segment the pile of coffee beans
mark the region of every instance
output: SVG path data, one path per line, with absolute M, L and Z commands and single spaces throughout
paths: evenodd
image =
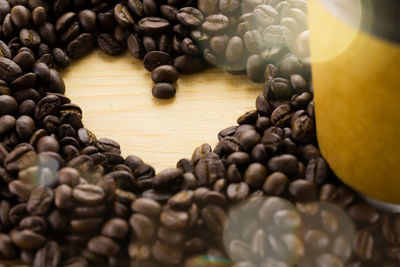
M 304 15 L 303 1 L 231 0 L 186 1 L 174 0 L 163 1 L 143 0 L 114 1 L 58 0 L 0 0 L 0 260 L 16 260 L 29 266 L 42 267 L 103 265 L 118 266 L 209 266 L 218 259 L 227 266 L 253 266 L 255 262 L 265 262 L 263 266 L 333 266 L 359 267 L 364 266 L 400 266 L 400 216 L 375 209 L 337 179 L 319 152 L 315 131 L 313 90 L 309 66 L 294 49 L 291 53 L 273 38 L 281 39 L 275 33 L 288 32 Z M 263 77 L 248 72 L 250 79 L 264 81 L 264 91 L 256 100 L 256 108 L 239 117 L 236 125 L 219 131 L 217 147 L 204 144 L 195 149 L 191 158 L 178 161 L 176 167 L 156 173 L 153 167 L 134 155 L 122 157 L 119 144 L 107 138 L 98 138 L 82 124 L 82 109 L 64 96 L 65 86 L 56 68 L 68 67 L 70 60 L 81 58 L 97 45 L 107 54 L 117 55 L 127 48 L 136 57 L 142 59 L 154 82 L 153 95 L 167 99 L 175 94 L 174 84 L 180 73 L 196 72 L 206 67 L 207 49 L 199 46 L 200 42 L 222 45 L 216 54 L 228 62 L 233 73 L 242 72 L 255 57 L 267 55 L 267 61 L 255 68 Z M 234 226 L 231 211 L 248 199 L 255 204 L 254 221 L 232 237 L 224 233 Z M 342 221 L 335 209 L 315 201 L 330 202 L 345 212 L 354 224 L 354 233 L 337 234 Z M 253 38 L 261 34 L 268 43 L 264 50 L 252 51 Z M 307 34 L 303 26 L 295 39 L 300 51 Z M 277 206 L 284 205 L 281 211 L 271 210 L 271 198 Z M 209 42 L 210 30 L 222 35 L 215 35 L 217 41 Z M 259 227 L 260 222 L 271 222 L 270 227 Z M 274 20 L 264 21 L 263 13 Z M 291 258 L 286 261 L 282 255 L 295 255 Z M 235 32 L 244 27 L 243 36 Z

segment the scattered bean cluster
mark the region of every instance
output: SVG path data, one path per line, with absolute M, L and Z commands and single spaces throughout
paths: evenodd
M 285 53 L 276 60 L 267 61 L 263 67 L 264 92 L 256 99 L 256 109 L 245 113 L 237 119 L 238 125 L 219 131 L 217 147 L 204 144 L 195 149 L 191 159 L 181 159 L 175 167 L 156 174 L 154 168 L 134 155 L 122 157 L 119 144 L 107 138 L 98 138 L 82 124 L 82 109 L 64 96 L 65 86 L 56 68 L 68 67 L 70 60 L 81 58 L 97 45 L 107 54 L 114 55 L 121 53 L 125 47 L 136 57 L 143 59 L 145 68 L 151 71 L 154 82 L 153 94 L 167 99 L 175 94 L 174 85 L 179 73 L 196 72 L 206 67 L 204 51 L 197 46 L 210 28 L 224 26 L 226 14 L 237 12 L 260 12 L 283 12 L 278 6 L 291 6 L 284 17 L 270 24 L 275 28 L 262 36 L 272 37 L 276 28 L 289 27 L 291 19 L 295 20 L 293 1 L 261 1 L 251 0 L 218 2 L 218 10 L 204 11 L 214 6 L 194 1 L 171 0 L 158 2 L 151 0 L 110 1 L 62 0 L 0 0 L 0 260 L 17 260 L 34 267 L 81 266 L 107 264 L 111 266 L 181 266 L 199 254 L 228 259 L 232 249 L 247 252 L 242 240 L 250 240 L 250 230 L 245 236 L 235 237 L 233 244 L 224 247 L 224 229 L 229 226 L 229 210 L 237 204 L 252 197 L 280 197 L 295 203 L 293 208 L 269 214 L 260 207 L 254 218 L 262 222 L 276 217 L 282 222 L 294 222 L 292 216 L 309 217 L 301 251 L 297 255 L 316 252 L 310 262 L 298 262 L 310 266 L 324 266 L 328 263 L 338 266 L 398 266 L 400 259 L 400 218 L 398 214 L 388 214 L 367 204 L 335 177 L 320 154 L 315 134 L 313 91 L 309 66 L 292 53 Z M 329 213 L 323 205 L 312 203 L 318 200 L 330 202 L 343 209 L 355 223 L 354 238 L 350 241 L 333 237 L 335 214 Z M 262 244 L 263 236 L 273 233 L 282 225 L 275 224 L 272 231 L 262 232 L 257 230 L 251 253 L 261 258 L 271 252 Z M 236 52 L 237 42 L 250 43 L 244 36 L 228 37 L 231 48 Z M 240 256 L 234 266 L 252 266 L 251 259 Z M 267 259 L 266 266 L 291 264 L 272 257 Z M 283 243 L 293 248 L 294 238 L 285 238 Z M 249 19 L 249 15 L 242 15 L 239 25 Z M 266 49 L 283 50 L 275 45 Z M 229 25 L 236 25 L 229 16 Z

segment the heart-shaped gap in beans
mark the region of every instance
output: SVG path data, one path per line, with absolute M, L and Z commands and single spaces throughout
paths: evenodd
M 194 148 L 203 143 L 208 143 L 213 146 L 218 142 L 217 135 L 219 130 L 234 124 L 237 118 L 245 112 L 254 108 L 254 100 L 261 92 L 261 85 L 251 82 L 243 76 L 233 76 L 220 69 L 210 69 L 197 74 L 182 75 L 176 84 L 177 94 L 175 98 L 168 100 L 162 100 L 154 98 L 151 93 L 152 83 L 149 72 L 144 69 L 142 62 L 127 54 L 116 57 L 107 56 L 98 49 L 89 55 L 78 61 L 74 61 L 69 68 L 60 71 L 66 85 L 66 96 L 71 98 L 72 103 L 79 105 L 83 111 L 83 121 L 86 128 L 91 130 L 98 138 L 105 137 L 115 140 L 121 145 L 122 155 L 126 156 L 132 154 L 139 156 L 147 163 L 153 165 L 157 171 L 174 166 L 179 159 L 185 157 L 190 157 Z

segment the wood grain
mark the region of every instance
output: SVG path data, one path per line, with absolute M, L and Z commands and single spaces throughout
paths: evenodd
M 249 110 L 255 109 L 255 99 L 262 90 L 262 85 L 250 82 L 245 76 L 233 76 L 220 69 L 213 68 L 194 75 L 182 75 L 177 83 L 177 95 L 171 100 L 161 101 L 152 97 L 151 90 L 153 84 L 150 77 L 150 73 L 143 68 L 142 62 L 134 58 L 128 53 L 119 57 L 110 57 L 97 50 L 83 59 L 73 63 L 70 67 L 60 72 L 66 84 L 66 95 L 71 98 L 72 102 L 82 107 L 84 126 L 94 132 L 97 137 L 107 137 L 119 142 L 124 156 L 132 154 L 139 156 L 146 162 L 154 166 L 157 172 L 169 167 L 174 167 L 177 161 L 182 157 L 190 158 L 195 147 L 203 143 L 208 143 L 214 147 L 217 142 L 217 134 L 221 129 L 236 124 L 237 117 Z

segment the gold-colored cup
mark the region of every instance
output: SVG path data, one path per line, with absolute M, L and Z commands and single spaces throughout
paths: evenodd
M 317 132 L 321 152 L 337 176 L 345 183 L 367 197 L 389 203 L 400 204 L 400 43 L 389 36 L 381 37 L 366 26 L 366 17 L 371 19 L 370 26 L 375 28 L 377 22 L 373 3 L 369 7 L 360 7 L 369 1 L 348 1 L 316 0 L 309 0 L 309 16 L 310 40 Z

